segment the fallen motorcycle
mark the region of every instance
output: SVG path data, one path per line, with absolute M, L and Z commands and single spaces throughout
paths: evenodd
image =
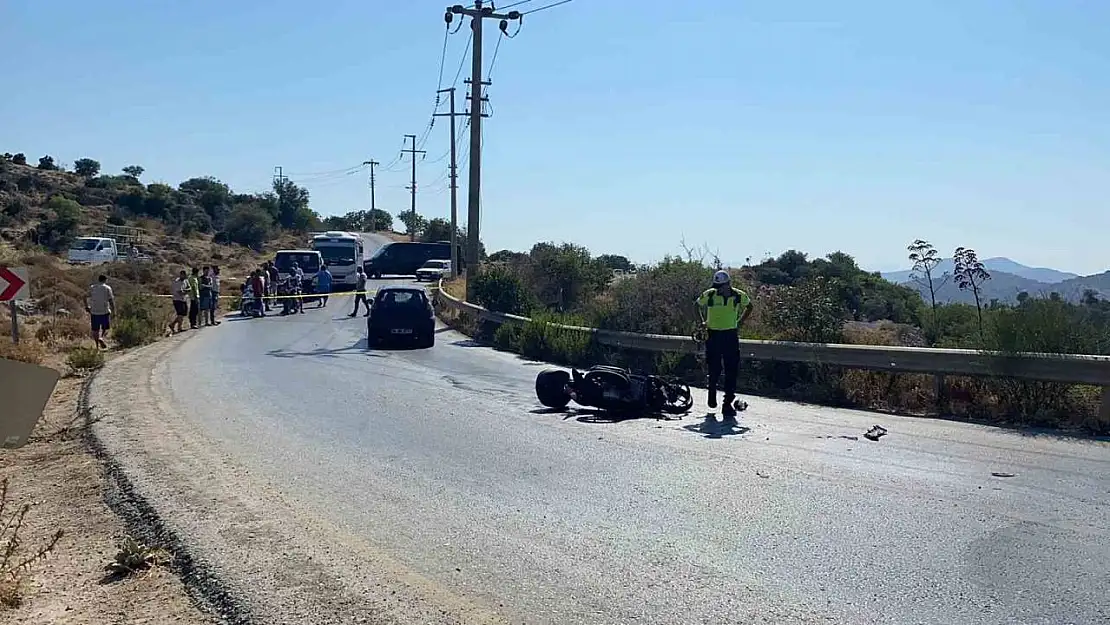
M 536 379 L 536 393 L 540 403 L 549 408 L 565 409 L 573 399 L 578 405 L 619 413 L 660 414 L 685 414 L 693 407 L 693 400 L 689 386 L 660 376 L 634 373 L 629 370 L 610 366 L 598 365 L 582 371 L 576 370 L 548 369 L 540 372 Z

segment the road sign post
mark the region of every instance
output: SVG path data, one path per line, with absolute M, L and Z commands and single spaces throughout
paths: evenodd
M 15 343 L 19 343 L 18 314 L 16 302 L 29 298 L 29 274 L 27 268 L 11 268 L 0 265 L 0 303 L 8 302 L 12 327 L 12 338 Z

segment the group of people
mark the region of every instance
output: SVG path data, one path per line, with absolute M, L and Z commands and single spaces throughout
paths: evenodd
M 191 273 L 181 270 L 171 285 L 171 294 L 176 316 L 169 329 L 175 333 L 183 331 L 186 317 L 191 330 L 221 324 L 216 318 L 221 287 L 219 266 L 205 266 L 200 269 L 193 267 Z
M 304 304 L 306 299 L 313 297 L 318 299 L 321 307 L 326 306 L 332 285 L 332 275 L 326 265 L 321 267 L 312 280 L 306 280 L 304 271 L 295 261 L 291 264 L 288 275 L 283 279 L 272 261 L 268 261 L 251 272 L 248 279 L 241 287 L 244 314 L 255 314 L 262 316 L 271 311 L 275 303 L 280 304 L 282 309 L 280 314 L 304 313 Z

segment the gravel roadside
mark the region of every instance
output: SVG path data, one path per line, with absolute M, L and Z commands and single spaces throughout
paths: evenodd
M 34 504 L 18 532 L 20 547 L 15 556 L 24 557 L 45 545 L 58 530 L 65 532 L 47 559 L 34 564 L 22 575 L 15 594 L 5 594 L 4 599 L 17 605 L 0 605 L 0 621 L 34 625 L 71 625 L 113 623 L 174 623 L 180 625 L 200 625 L 213 622 L 213 618 L 192 600 L 184 583 L 169 569 L 159 568 L 114 582 L 106 579 L 104 567 L 116 554 L 118 542 L 127 535 L 141 536 L 146 529 L 114 513 L 108 502 L 117 499 L 115 484 L 84 438 L 83 417 L 79 406 L 85 379 L 69 377 L 60 380 L 29 443 L 22 448 L 0 450 L 0 479 L 9 479 L 9 491 L 3 519 L 24 504 Z
M 308 622 L 393 624 L 426 623 L 464 623 L 491 624 L 504 622 L 492 608 L 462 599 L 431 581 L 411 573 L 348 532 L 306 513 L 296 502 L 284 499 L 273 485 L 245 470 L 184 418 L 164 381 L 172 351 L 189 337 L 175 337 L 115 359 L 100 372 L 90 386 L 89 403 L 96 446 L 112 460 L 108 466 L 122 486 L 122 498 L 131 503 L 127 515 L 155 528 L 158 539 L 176 552 L 187 586 L 225 622 L 303 623 Z

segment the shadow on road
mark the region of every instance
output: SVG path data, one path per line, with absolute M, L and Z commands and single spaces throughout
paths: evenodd
M 682 419 L 680 415 L 625 413 L 620 413 L 591 408 L 568 407 L 564 409 L 542 408 L 531 410 L 531 414 L 564 414 L 564 420 L 573 418 L 582 423 L 608 424 L 640 419 L 652 419 L 662 421 L 672 421 Z
M 454 341 L 450 344 L 452 345 L 462 347 L 488 347 L 488 346 L 480 342 L 473 339 L 466 339 L 462 340 Z
M 726 418 L 722 421 L 717 421 L 716 416 L 712 413 L 707 413 L 702 422 L 683 426 L 684 430 L 701 435 L 706 438 L 713 439 L 720 439 L 726 436 L 734 436 L 746 434 L 751 431 L 751 428 L 739 425 L 734 418 Z
M 353 345 L 348 347 L 329 349 L 322 348 L 309 351 L 297 351 L 278 349 L 268 351 L 265 355 L 281 358 L 297 358 L 301 357 L 316 358 L 339 358 L 346 354 L 351 354 L 364 353 L 374 357 L 386 357 L 386 354 L 376 354 L 372 351 L 368 351 L 367 340 L 363 338 Z

